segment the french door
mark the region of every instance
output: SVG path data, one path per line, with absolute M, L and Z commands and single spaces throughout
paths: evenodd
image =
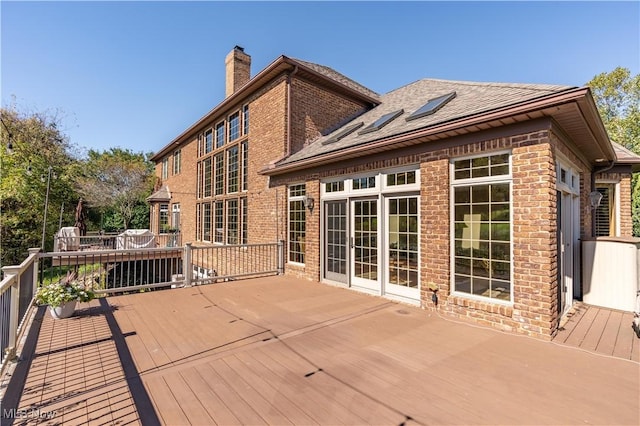
M 418 300 L 420 296 L 419 291 L 419 209 L 418 196 L 405 196 L 401 197 L 390 197 L 385 199 L 385 244 L 386 250 L 385 257 L 386 269 L 385 292 L 396 295 Z
M 324 261 L 325 273 L 325 278 L 342 283 L 348 284 L 347 267 L 348 240 L 347 229 L 348 218 L 347 215 L 347 200 L 340 200 L 338 201 L 328 201 L 324 203 L 325 235 L 325 257 Z
M 350 255 L 351 285 L 379 293 L 381 288 L 381 283 L 379 271 L 379 221 L 378 219 L 380 215 L 378 198 L 368 198 L 364 199 L 354 199 L 350 201 L 351 212 Z
M 557 191 L 557 227 L 558 231 L 557 235 L 558 245 L 558 311 L 560 315 L 565 314 L 572 304 L 574 283 L 576 276 L 579 243 L 578 238 L 579 235 L 576 229 L 579 222 L 579 202 L 577 197 L 570 193 L 561 191 Z

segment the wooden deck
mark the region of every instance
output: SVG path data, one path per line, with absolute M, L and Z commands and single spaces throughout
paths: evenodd
M 431 312 L 347 290 L 280 276 L 107 298 L 86 303 L 74 318 L 55 321 L 41 310 L 2 405 L 3 411 L 18 407 L 15 424 L 276 424 L 640 424 L 640 364 L 626 359 L 592 354 L 583 350 L 446 320 Z M 36 413 L 51 419 L 35 419 Z
M 612 356 L 631 360 L 640 363 L 640 341 L 632 330 L 633 313 L 592 306 L 578 302 L 571 309 L 553 341 L 607 356 Z

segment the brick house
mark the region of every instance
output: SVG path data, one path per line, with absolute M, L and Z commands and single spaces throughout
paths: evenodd
M 226 99 L 154 155 L 160 187 L 150 198 L 152 231 L 180 228 L 184 242 L 196 244 L 242 244 L 285 240 L 287 261 L 285 273 L 386 297 L 502 329 L 544 337 L 552 337 L 573 299 L 581 296 L 579 239 L 595 235 L 631 235 L 631 172 L 640 166 L 640 157 L 609 141 L 588 88 L 533 84 L 483 83 L 424 79 L 380 95 L 327 67 L 282 56 L 251 78 L 249 56 L 237 46 L 226 58 Z M 598 192 L 603 200 L 595 210 L 589 200 Z

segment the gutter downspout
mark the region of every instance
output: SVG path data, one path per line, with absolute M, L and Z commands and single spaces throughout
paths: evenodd
M 292 78 L 298 71 L 298 65 L 295 65 L 294 69 L 287 76 L 287 142 L 286 146 L 285 159 L 291 154 L 291 127 L 292 129 L 291 120 L 291 86 Z
M 609 165 L 599 169 L 595 169 L 591 174 L 591 190 L 592 192 L 596 190 L 596 174 L 607 172 L 608 170 L 612 169 L 616 163 L 613 159 Z M 595 230 L 596 224 L 595 209 L 592 208 L 591 221 L 592 228 L 591 231 L 591 237 L 595 237 Z

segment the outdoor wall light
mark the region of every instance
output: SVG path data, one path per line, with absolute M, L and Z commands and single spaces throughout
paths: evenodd
M 598 208 L 603 197 L 603 195 L 598 191 L 591 191 L 589 195 L 590 204 L 592 209 L 596 209 Z
M 309 209 L 311 211 L 313 210 L 315 202 L 314 198 L 310 196 L 305 196 L 303 199 L 303 203 L 305 207 Z

